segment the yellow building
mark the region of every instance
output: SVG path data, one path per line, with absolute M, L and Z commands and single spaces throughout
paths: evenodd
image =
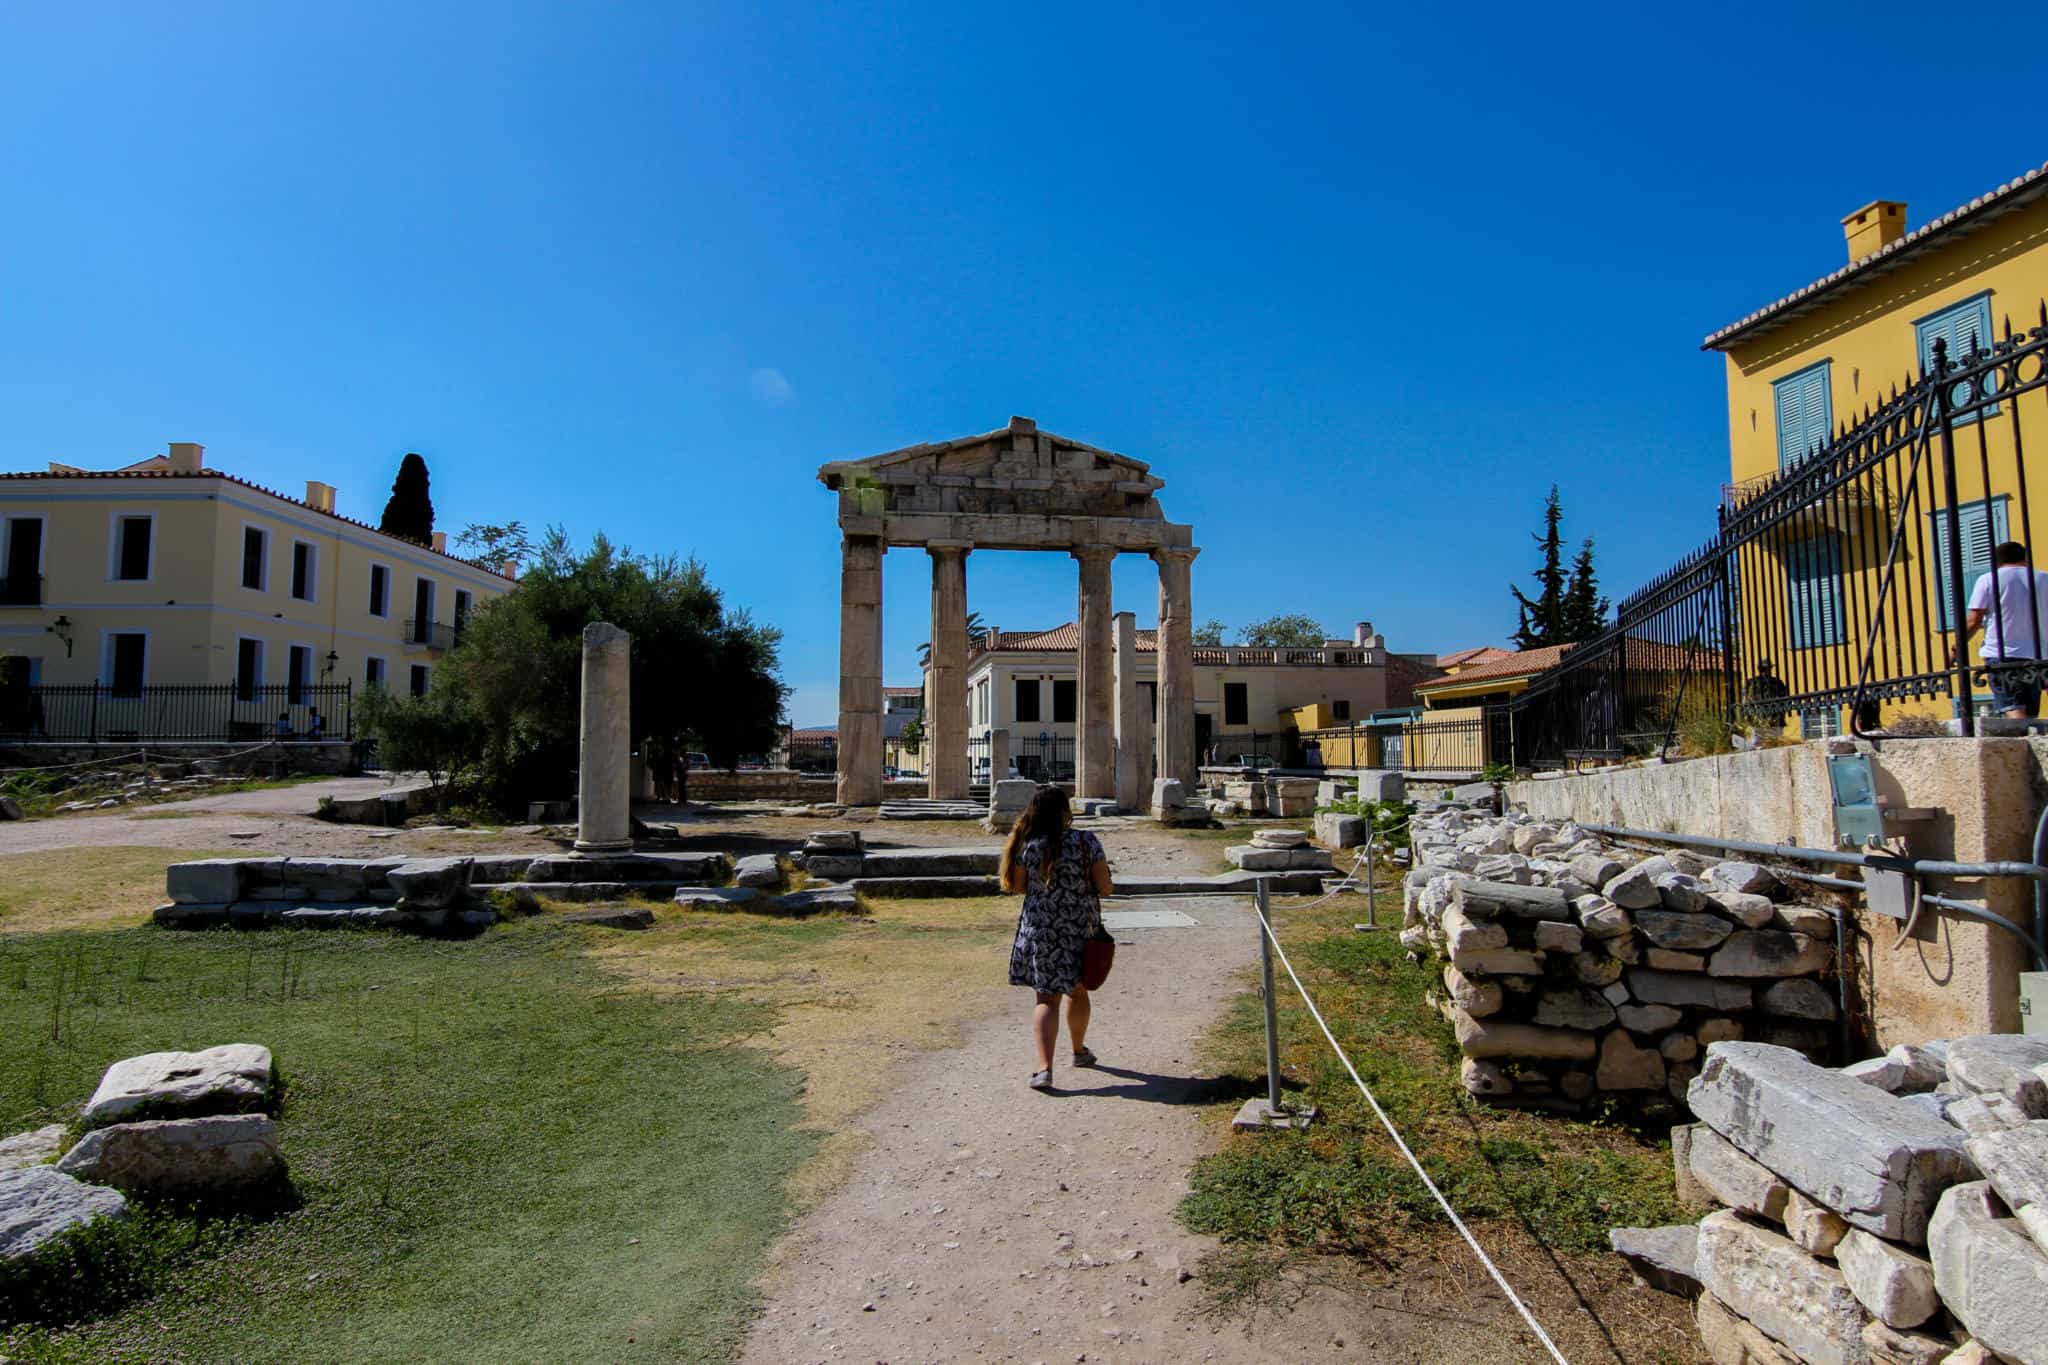
M 135 714 L 101 716 L 96 728 L 118 734 L 163 733 L 169 688 L 231 685 L 247 708 L 283 699 L 270 714 L 235 714 L 238 732 L 274 723 L 275 710 L 292 708 L 294 729 L 305 732 L 309 689 L 349 683 L 425 693 L 437 662 L 476 606 L 511 590 L 510 576 L 446 554 L 443 535 L 422 546 L 336 514 L 334 487 L 313 481 L 299 501 L 204 466 L 202 446 L 173 442 L 168 453 L 110 472 L 54 464 L 42 472 L 0 474 L 0 655 L 11 678 L 57 695 L 68 685 L 102 684 L 101 707 Z
M 1734 515 L 1784 470 L 1801 464 L 1931 368 L 1937 340 L 1951 365 L 2037 327 L 2048 288 L 2048 167 L 2043 167 L 1910 231 L 1904 203 L 1876 200 L 1844 218 L 1847 265 L 1710 335 L 1702 347 L 1725 355 L 1732 479 L 1725 502 Z M 1874 678 L 1939 674 L 1953 637 L 1946 570 L 1947 510 L 1937 440 L 1911 489 L 1904 487 L 1905 455 L 1872 462 L 1867 477 L 1829 489 L 1767 535 L 1744 544 L 1731 574 L 1737 601 L 1738 655 L 1751 699 L 1762 661 L 1792 698 L 1851 687 L 1858 681 L 1877 598 L 1877 581 L 1896 532 L 1899 545 L 1885 627 L 1877 639 Z M 1995 543 L 2023 538 L 2023 503 L 2045 487 L 2048 428 L 2038 396 L 2023 395 L 1955 425 L 1956 501 L 1966 586 L 1985 576 Z M 1838 704 L 1801 707 L 1786 720 L 1808 734 L 1837 733 L 1843 720 Z M 1911 700 L 1886 707 L 1948 715 L 1952 703 L 1915 686 Z M 2015 439 L 2037 450 L 2022 500 Z M 2034 567 L 2048 569 L 2048 555 L 2035 553 Z

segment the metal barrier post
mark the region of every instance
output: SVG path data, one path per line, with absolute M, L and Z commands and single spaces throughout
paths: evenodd
M 1302 1112 L 1291 1112 L 1282 1106 L 1279 1073 L 1279 1058 L 1272 943 L 1269 933 L 1271 923 L 1269 879 L 1262 877 L 1256 883 L 1255 900 L 1256 912 L 1260 921 L 1259 942 L 1266 1048 L 1267 1093 L 1264 1098 L 1247 1099 L 1233 1120 L 1232 1128 L 1237 1131 L 1264 1131 L 1306 1128 L 1318 1113 L 1314 1106 Z
M 1368 928 L 1377 929 L 1376 908 L 1376 877 L 1374 852 L 1377 835 L 1376 830 L 1368 833 L 1363 854 L 1366 866 L 1366 886 L 1368 901 Z

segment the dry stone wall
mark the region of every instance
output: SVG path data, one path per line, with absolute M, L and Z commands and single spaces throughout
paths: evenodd
M 1492 1102 L 1574 1109 L 1600 1096 L 1682 1104 L 1704 1048 L 1720 1040 L 1760 1039 L 1824 1059 L 1835 1044 L 1837 1018 L 1835 919 L 1828 910 L 1793 903 L 1786 887 L 1761 865 L 1676 852 L 1654 856 L 1613 846 L 1575 827 L 1447 804 L 1425 808 L 1411 821 L 1416 866 L 1407 874 L 1403 941 L 1416 961 L 1441 961 L 1442 985 L 1434 1000 L 1456 1030 L 1467 1092 Z

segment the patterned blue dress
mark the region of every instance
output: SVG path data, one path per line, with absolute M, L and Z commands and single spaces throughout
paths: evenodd
M 1105 855 L 1095 834 L 1069 829 L 1064 833 L 1049 881 L 1041 870 L 1045 846 L 1043 837 L 1025 841 L 1018 849 L 1018 861 L 1027 871 L 1027 888 L 1015 936 L 1010 967 L 1010 984 L 1044 992 L 1070 994 L 1081 980 L 1085 944 L 1100 923 L 1100 903 L 1092 878 L 1092 866 Z

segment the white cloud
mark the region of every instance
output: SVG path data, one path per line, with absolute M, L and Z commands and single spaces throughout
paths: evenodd
M 750 389 L 755 399 L 770 406 L 784 406 L 794 400 L 794 390 L 786 378 L 779 370 L 772 368 L 756 368 L 750 376 Z

